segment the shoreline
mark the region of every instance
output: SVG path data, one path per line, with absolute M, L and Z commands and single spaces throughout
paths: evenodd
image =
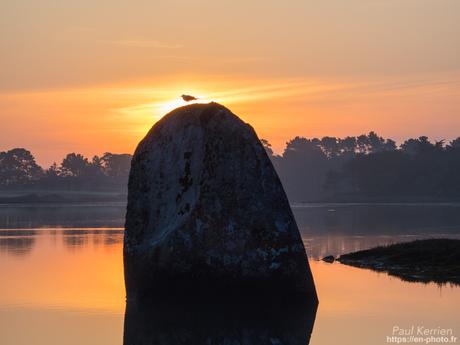
M 61 204 L 86 203 L 103 202 L 101 203 L 110 202 L 121 202 L 125 203 L 127 198 L 127 194 L 115 191 L 103 191 L 99 192 L 89 191 L 0 191 L 0 205 L 5 205 L 48 204 L 56 203 Z
M 59 203 L 67 204 L 78 203 L 111 202 L 125 203 L 127 200 L 127 193 L 120 191 L 90 191 L 84 190 L 80 191 L 46 190 L 26 190 L 22 191 L 16 190 L 0 190 L 0 205 L 42 204 Z M 294 200 L 290 202 L 291 208 L 310 208 L 327 206 L 332 207 L 361 206 L 456 206 L 460 206 L 460 200 L 456 199 L 442 199 L 444 200 L 423 198 L 419 199 L 387 199 L 357 200 L 323 200 L 299 202 Z

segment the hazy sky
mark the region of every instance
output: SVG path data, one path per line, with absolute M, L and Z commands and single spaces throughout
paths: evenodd
M 186 93 L 221 102 L 254 126 L 259 135 L 271 141 L 277 151 L 281 151 L 286 141 L 294 136 L 355 135 L 372 130 L 399 140 L 412 136 L 428 135 L 431 139 L 449 139 L 460 136 L 460 0 L 303 0 L 179 1 L 17 0 L 0 0 L 0 150 L 24 146 L 34 153 L 40 163 L 46 165 L 62 159 L 65 152 L 77 151 L 87 155 L 100 154 L 106 151 L 131 153 L 148 128 L 167 111 L 180 104 L 178 96 Z

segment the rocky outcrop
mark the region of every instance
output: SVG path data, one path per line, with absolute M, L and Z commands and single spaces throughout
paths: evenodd
M 172 111 L 155 124 L 138 146 L 134 155 L 130 173 L 124 249 L 125 279 L 128 300 L 148 298 L 163 290 L 171 294 L 197 293 L 204 294 L 242 294 L 267 295 L 271 298 L 290 295 L 309 296 L 309 301 L 316 302 L 316 293 L 302 240 L 280 181 L 254 130 L 223 106 L 215 103 L 189 105 Z

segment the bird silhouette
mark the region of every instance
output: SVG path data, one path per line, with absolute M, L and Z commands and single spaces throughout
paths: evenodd
M 184 101 L 188 102 L 199 99 L 195 97 L 190 95 L 183 94 L 182 96 L 181 96 Z

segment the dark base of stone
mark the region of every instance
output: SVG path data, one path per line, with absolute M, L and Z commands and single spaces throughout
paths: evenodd
M 125 256 L 125 280 L 127 297 L 127 301 L 146 301 L 154 299 L 158 296 L 176 297 L 185 296 L 191 296 L 199 298 L 222 298 L 222 296 L 239 299 L 243 296 L 248 299 L 255 298 L 266 301 L 271 300 L 287 301 L 291 300 L 304 301 L 308 304 L 313 305 L 318 303 L 316 291 L 313 284 L 309 285 L 307 281 L 300 279 L 296 276 L 290 277 L 273 275 L 268 277 L 260 277 L 228 276 L 228 272 L 216 271 L 191 270 L 194 273 L 173 271 L 158 271 L 145 265 L 137 266 L 130 266 L 129 256 Z
M 316 314 L 317 304 L 312 305 L 291 301 L 291 303 L 271 301 L 262 301 L 258 299 L 232 298 L 222 298 L 218 299 L 200 298 L 196 299 L 182 298 L 177 299 L 163 298 L 149 303 L 127 303 L 125 316 L 124 337 L 124 345 L 163 344 L 171 345 L 180 344 L 237 344 L 260 345 L 272 344 L 289 345 L 308 345 L 313 327 Z

